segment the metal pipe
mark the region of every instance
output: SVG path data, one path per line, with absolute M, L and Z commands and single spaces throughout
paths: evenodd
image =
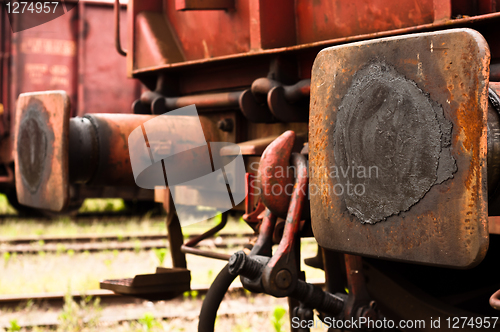
M 83 117 L 77 117 L 70 119 L 69 147 L 68 151 L 69 157 L 69 175 L 70 183 L 88 183 L 102 186 L 106 185 L 135 186 L 135 183 L 131 166 L 128 148 L 128 135 L 136 128 L 155 116 L 149 115 L 109 114 L 90 114 Z
M 195 248 L 183 246 L 181 248 L 181 252 L 195 255 L 210 258 L 228 261 L 231 256 L 231 255 L 219 253 L 211 251 L 207 251 Z
M 141 104 L 151 106 L 151 114 L 163 114 L 169 111 L 194 104 L 200 110 L 223 109 L 240 108 L 240 99 L 245 91 L 234 91 L 174 97 L 166 97 L 159 93 L 154 91 L 146 91 L 141 95 L 140 100 Z M 269 92 L 274 88 L 283 86 L 284 92 L 284 97 L 288 103 L 295 103 L 310 96 L 310 79 L 302 80 L 293 85 L 285 86 L 278 82 L 267 78 L 258 78 L 252 84 L 251 91 L 257 102 L 261 104 L 266 104 Z M 136 105 L 135 108 L 142 109 L 140 105 Z
M 285 96 L 286 101 L 290 103 L 294 103 L 299 101 L 310 96 L 310 87 L 311 81 L 310 79 L 306 79 L 300 81 L 293 85 L 289 86 L 284 86 Z
M 214 109 L 237 108 L 239 107 L 239 99 L 243 91 L 234 91 L 232 92 L 226 92 L 207 94 L 196 95 L 177 97 L 158 97 L 151 101 L 151 110 L 153 114 L 162 114 L 166 112 L 187 106 L 194 104 L 196 105 L 197 109 L 201 110 Z M 152 97 L 158 93 L 154 93 L 148 95 Z
M 203 302 L 199 317 L 198 332 L 213 332 L 218 309 L 229 287 L 236 277 L 236 276 L 229 273 L 228 265 L 226 265 L 219 273 L 209 289 Z
M 125 56 L 127 55 L 127 51 L 123 49 L 121 45 L 120 34 L 120 2 L 119 0 L 115 0 L 114 4 L 115 34 L 115 46 L 117 51 L 120 55 Z
M 181 252 L 206 257 L 228 261 L 231 255 L 219 253 L 211 251 L 207 251 L 195 248 L 194 248 L 199 242 L 212 236 L 218 232 L 226 226 L 228 218 L 228 212 L 222 213 L 221 222 L 217 225 L 204 233 L 192 239 L 186 243 L 181 246 Z

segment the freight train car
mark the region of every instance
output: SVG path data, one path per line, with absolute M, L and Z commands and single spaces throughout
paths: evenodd
M 116 15 L 114 27 L 100 32 L 112 36 L 118 53 L 124 56 L 127 76 L 141 82 L 148 89 L 127 106 L 103 90 L 100 101 L 122 111 L 132 107 L 135 114 L 94 114 L 90 103 L 80 104 L 76 113 L 69 104 L 70 95 L 57 91 L 19 95 L 14 132 L 15 179 L 20 203 L 62 211 L 71 201 L 70 187 L 76 183 L 97 186 L 134 186 L 140 175 L 133 171 L 126 139 L 138 127 L 147 164 L 159 171 L 167 169 L 169 152 L 175 150 L 175 136 L 194 136 L 198 127 L 166 116 L 156 133 L 170 133 L 153 139 L 147 128 L 165 113 L 195 104 L 206 142 L 228 142 L 239 148 L 211 149 L 211 157 L 241 155 L 247 167 L 244 183 L 247 193 L 244 205 L 233 201 L 234 209 L 246 210 L 243 218 L 259 237 L 246 249 L 230 255 L 197 249 L 195 244 L 223 228 L 228 217 L 225 212 L 220 225 L 197 239 L 184 243 L 177 210 L 181 206 L 220 206 L 206 190 L 187 191 L 171 181 L 149 184 L 165 202 L 173 267 L 131 279 L 103 281 L 101 287 L 150 299 L 169 299 L 189 288 L 190 276 L 186 268 L 185 253 L 229 261 L 208 292 L 200 313 L 199 332 L 213 331 L 218 307 L 231 282 L 238 276 L 246 289 L 289 299 L 292 331 L 309 331 L 309 321 L 342 322 L 344 329 L 434 330 L 438 319 L 443 329 L 498 329 L 499 290 L 498 259 L 500 252 L 499 185 L 500 41 L 497 31 L 500 15 L 496 1 L 430 0 L 323 1 L 303 0 L 129 0 L 126 21 Z M 323 290 L 308 283 L 300 268 L 300 241 L 301 237 L 315 237 L 319 254 L 305 262 L 325 271 L 326 286 Z M 79 70 L 106 59 L 95 52 Z M 187 166 L 197 165 L 197 155 L 188 153 L 181 161 Z M 229 188 L 241 179 L 223 179 Z M 417 326 L 398 325 L 404 322 L 425 322 Z
M 131 104 L 141 94 L 141 85 L 139 81 L 126 79 L 126 61 L 115 52 L 112 34 L 101 32 L 113 30 L 113 1 L 81 1 L 71 3 L 67 13 L 46 23 L 23 30 L 24 26 L 32 26 L 33 17 L 11 17 L 14 21 L 10 22 L 6 8 L 2 8 L 0 21 L 1 29 L 0 41 L 2 54 L 0 103 L 2 111 L 1 115 L 0 134 L 1 192 L 7 194 L 10 201 L 19 211 L 32 213 L 36 211 L 18 203 L 15 187 L 13 156 L 15 113 L 17 98 L 21 93 L 51 90 L 64 90 L 71 100 L 70 116 L 82 116 L 87 113 L 132 113 Z M 86 197 L 122 197 L 130 203 L 138 200 L 150 206 L 153 199 L 152 193 L 139 188 L 125 187 L 96 187 L 74 184 L 71 188 L 71 210 L 77 209 Z M 126 18 L 126 2 L 122 1 L 120 12 Z

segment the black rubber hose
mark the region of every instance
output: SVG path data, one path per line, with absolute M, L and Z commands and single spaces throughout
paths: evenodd
M 199 317 L 198 332 L 214 332 L 214 327 L 218 309 L 226 293 L 236 276 L 229 273 L 228 265 L 226 265 L 219 273 L 209 289 L 203 302 Z

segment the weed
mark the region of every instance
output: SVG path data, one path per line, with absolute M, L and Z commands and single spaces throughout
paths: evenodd
M 117 240 L 120 242 L 124 241 L 124 236 L 122 234 L 118 234 L 117 236 Z
M 190 294 L 190 292 L 189 291 L 185 291 L 183 294 L 183 298 L 185 299 L 189 298 Z
M 123 199 L 86 199 L 79 210 L 79 212 L 116 212 L 121 211 L 125 209 L 125 205 Z
M 16 319 L 12 319 L 11 321 L 10 319 L 10 325 L 7 330 L 9 332 L 19 331 L 21 330 L 21 326 L 18 323 Z
M 80 303 L 75 302 L 69 291 L 65 296 L 65 301 L 62 312 L 58 317 L 60 324 L 57 331 L 72 331 L 77 332 L 89 329 L 92 329 L 97 327 L 100 316 L 101 309 L 100 305 L 100 298 L 96 298 L 93 300 L 91 296 L 83 297 Z
M 111 259 L 105 259 L 104 261 L 104 265 L 105 264 L 107 268 L 110 268 L 112 263 Z
M 159 262 L 159 265 L 162 266 L 164 262 L 167 253 L 167 249 L 165 248 L 154 248 L 153 250 Z
M 273 311 L 273 315 L 271 319 L 271 321 L 276 332 L 282 332 L 283 330 L 282 331 L 283 323 L 284 325 L 283 319 L 286 313 L 286 310 L 281 306 L 276 306 Z
M 35 305 L 35 303 L 33 299 L 29 299 L 26 303 L 25 307 L 25 311 L 29 312 L 30 311 L 32 310 Z
M 67 252 L 67 253 L 69 257 L 73 257 L 75 253 L 76 252 L 72 249 L 69 249 Z
M 190 294 L 192 299 L 194 300 L 195 299 L 198 297 L 199 292 L 195 290 L 192 290 Z
M 141 241 L 137 239 L 134 242 L 134 251 L 137 255 L 141 250 L 142 248 L 141 244 Z
M 65 252 L 66 250 L 66 248 L 64 244 L 58 243 L 56 246 L 56 255 L 59 256 Z
M 145 313 L 142 318 L 141 318 L 138 320 L 139 322 L 143 327 L 145 331 L 149 332 L 153 330 L 153 328 L 157 327 L 161 327 L 161 326 L 160 322 L 156 319 L 152 313 Z
M 104 207 L 104 211 L 109 212 L 115 211 L 114 210 L 114 206 L 113 202 L 107 202 L 106 206 Z
M 233 330 L 235 332 L 252 332 L 252 330 L 249 326 L 248 328 L 248 323 L 241 323 L 237 325 L 236 325 Z
M 45 258 L 46 254 L 45 251 L 39 251 L 38 254 L 40 258 Z
M 115 258 L 118 257 L 119 253 L 120 252 L 116 249 L 113 250 L 113 255 Z
M 45 241 L 43 240 L 39 240 L 38 243 L 39 246 L 44 246 L 45 245 Z
M 3 256 L 4 262 L 4 263 L 5 268 L 8 264 L 11 258 L 11 254 L 8 252 L 4 252 Z

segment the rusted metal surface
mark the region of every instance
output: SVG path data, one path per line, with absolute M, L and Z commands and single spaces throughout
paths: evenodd
M 279 86 L 274 88 L 270 90 L 268 97 L 268 104 L 271 111 L 275 117 L 279 120 L 283 122 L 307 122 L 309 114 L 308 113 L 308 98 L 304 98 L 298 102 L 294 104 L 290 104 L 287 100 L 287 94 L 295 95 L 299 94 L 295 90 L 301 91 L 300 86 L 296 89 L 292 88 L 287 90 L 288 87 Z M 301 84 L 302 82 L 298 83 Z
M 80 72 L 78 91 L 78 97 L 77 112 L 72 115 L 82 116 L 88 113 L 132 113 L 131 104 L 140 96 L 141 84 L 134 80 L 127 80 L 126 59 L 118 54 L 114 48 L 113 21 L 112 17 L 113 13 L 112 3 L 99 5 L 85 2 L 83 11 L 80 15 L 81 30 L 79 34 L 79 51 L 82 55 L 77 59 Z M 122 5 L 120 13 L 120 26 L 123 36 L 127 30 L 126 7 Z
M 135 186 L 134 178 L 130 161 L 128 141 L 129 134 L 135 129 L 155 117 L 151 115 L 108 114 L 90 114 L 85 116 L 90 120 L 98 138 L 99 146 L 97 150 L 99 154 L 97 169 L 88 183 L 92 185 L 128 185 Z M 220 131 L 216 129 L 216 124 L 207 117 L 201 117 L 202 126 L 207 141 L 218 141 Z M 192 129 L 184 127 L 177 129 L 183 131 L 184 135 L 189 135 Z M 163 146 L 168 147 L 169 142 L 165 142 Z M 70 151 L 71 154 L 77 154 L 77 152 Z
M 489 233 L 492 234 L 500 234 L 500 217 L 496 216 L 489 216 L 488 219 Z
M 292 85 L 284 85 L 277 81 L 267 78 L 259 78 L 252 83 L 251 90 L 253 97 L 248 101 L 249 105 L 246 105 L 240 102 L 240 106 L 243 112 L 251 121 L 258 122 L 270 122 L 274 121 L 289 122 L 307 122 L 308 118 L 308 107 L 310 91 L 310 79 L 302 80 Z M 262 109 L 262 104 L 267 104 L 268 108 L 274 117 L 262 114 L 262 119 L 255 119 L 254 116 L 255 111 L 248 110 L 253 99 Z M 268 114 L 267 109 L 259 112 Z
M 355 254 L 427 264 L 466 268 L 476 265 L 483 259 L 488 246 L 486 190 L 486 127 L 489 51 L 485 40 L 474 30 L 458 29 L 449 31 L 406 36 L 327 49 L 319 54 L 313 68 L 311 89 L 310 136 L 311 207 L 313 232 L 320 245 L 327 248 Z M 419 181 L 429 173 L 415 173 L 399 184 L 396 180 L 406 172 L 413 174 L 421 160 L 413 159 L 417 164 L 412 165 L 411 158 L 422 153 L 429 159 L 428 151 L 420 150 L 423 146 L 414 145 L 420 140 L 414 138 L 428 130 L 417 125 L 405 129 L 394 123 L 398 118 L 398 109 L 409 111 L 427 106 L 417 101 L 415 105 L 403 98 L 412 98 L 410 93 L 404 94 L 401 100 L 396 97 L 394 107 L 383 106 L 395 88 L 375 76 L 366 78 L 381 86 L 371 95 L 356 91 L 359 104 L 347 112 L 367 107 L 372 102 L 372 115 L 368 110 L 364 118 L 353 118 L 353 124 L 336 127 L 343 99 L 348 93 L 357 72 L 377 62 L 386 64 L 385 70 L 395 70 L 418 87 L 432 101 L 431 105 L 441 104 L 445 116 L 452 124 L 450 145 L 451 155 L 456 161 L 456 173 L 448 173 L 442 183 L 434 183 L 422 197 L 396 215 L 390 213 L 375 224 L 368 223 L 355 208 L 348 210 L 347 195 L 363 195 L 341 185 L 352 178 L 372 197 L 379 189 L 389 203 L 392 199 L 385 196 L 402 190 L 406 192 L 417 185 L 412 178 Z M 379 125 L 373 132 L 368 130 L 363 133 L 367 144 L 353 149 L 344 167 L 364 167 L 365 173 L 351 173 L 338 164 L 335 147 L 347 147 L 338 135 L 340 130 L 351 135 L 357 121 L 364 121 L 371 116 Z M 434 149 L 442 151 L 447 148 L 445 131 L 441 125 L 441 132 Z M 401 155 L 413 149 L 415 153 L 407 156 L 409 164 L 396 168 L 395 163 Z M 429 181 L 440 179 L 438 164 L 434 161 L 434 175 Z M 374 156 L 362 164 L 354 159 L 368 155 Z M 391 145 L 407 135 L 411 136 L 398 147 Z M 367 174 L 370 166 L 386 174 Z M 389 94 L 377 103 L 378 94 Z M 375 155 L 370 149 L 371 144 L 377 144 Z M 379 66 L 381 76 L 385 65 Z M 411 116 L 405 111 L 400 116 Z M 370 214 L 369 207 L 364 210 Z
M 452 0 L 452 15 L 455 16 L 462 15 L 462 16 L 466 15 L 471 16 L 490 13 L 498 11 L 499 7 L 495 0 L 481 0 L 472 2 L 465 0 Z
M 290 158 L 295 141 L 295 133 L 292 131 L 287 131 L 271 143 L 266 149 L 263 154 L 259 165 L 258 180 L 261 190 L 261 198 L 264 205 L 276 215 L 280 217 L 285 218 L 287 214 L 290 201 L 290 195 L 285 194 L 285 189 L 289 189 L 292 185 L 294 175 L 290 173 Z
M 397 270 L 388 269 L 365 262 L 366 266 L 365 270 L 368 290 L 371 296 L 376 300 L 387 319 L 395 319 L 429 320 L 429 317 L 441 317 L 441 323 L 450 317 L 470 317 L 475 314 L 449 305 L 430 296 L 423 291 L 412 284 L 407 282 L 403 282 L 399 275 Z M 436 329 L 427 324 L 424 326 L 417 327 L 413 330 L 430 332 Z M 464 330 L 474 331 L 480 330 L 471 328 L 466 326 Z
M 117 51 L 120 55 L 125 56 L 127 55 L 127 52 L 123 49 L 121 45 L 120 22 L 120 2 L 119 0 L 115 0 L 114 4 L 115 34 L 115 47 Z
M 123 279 L 105 280 L 100 282 L 100 288 L 111 290 L 117 293 L 142 298 L 149 300 L 166 300 L 174 298 L 180 295 L 184 292 L 190 290 L 191 275 L 189 270 L 180 268 L 168 268 L 158 267 L 155 274 L 145 274 L 137 275 L 133 278 Z
M 266 148 L 279 136 L 269 136 L 271 137 L 258 138 L 258 139 L 242 142 L 237 144 L 240 149 L 242 155 L 249 156 L 261 156 Z M 221 156 L 228 155 L 234 155 L 235 150 L 230 147 L 225 147 L 221 149 Z
M 363 262 L 361 256 L 349 255 L 345 255 L 346 272 L 349 294 L 344 309 L 345 318 L 353 318 L 358 319 L 362 317 L 373 320 L 374 321 L 380 318 L 378 310 L 377 311 L 375 301 L 371 300 L 366 284 L 366 278 L 363 267 Z
M 434 21 L 433 10 L 433 0 L 426 0 L 398 2 L 382 0 L 378 0 L 367 2 L 360 0 L 352 1 L 348 7 L 339 1 L 323 2 L 317 2 L 305 0 L 298 0 L 296 10 L 298 30 L 297 39 L 299 45 L 324 40 L 390 30 L 431 23 Z
M 20 93 L 51 90 L 63 90 L 69 95 L 71 102 L 71 114 L 81 116 L 87 113 L 131 113 L 130 105 L 139 95 L 140 83 L 132 80 L 127 81 L 122 78 L 126 76 L 126 60 L 114 52 L 112 34 L 102 32 L 113 30 L 113 1 L 80 1 L 77 7 L 66 14 L 44 24 L 12 35 L 8 20 L 2 20 L 3 34 L 0 38 L 2 46 L 2 85 L 3 127 L 0 131 L 5 138 L 0 143 L 1 161 L 5 163 L 13 161 L 12 148 L 12 140 L 8 137 L 14 133 L 16 101 Z M 121 24 L 122 32 L 126 25 L 125 19 L 126 7 L 122 3 L 120 13 L 122 17 Z
M 300 252 L 297 248 L 299 239 L 300 223 L 302 219 L 302 213 L 305 208 L 307 199 L 308 176 L 307 163 L 304 156 L 296 153 L 291 154 L 291 164 L 295 170 L 295 179 L 292 193 L 287 208 L 286 223 L 281 240 L 277 249 L 268 263 L 262 272 L 262 284 L 267 293 L 276 296 L 288 296 L 294 291 L 297 284 L 298 276 L 298 268 L 296 259 Z
M 241 218 L 256 232 L 260 227 L 260 225 L 264 217 L 265 211 L 266 209 L 259 196 L 256 190 L 258 188 L 256 178 L 252 173 L 246 173 L 245 178 L 245 213 Z
M 489 302 L 491 306 L 492 307 L 497 310 L 500 310 L 500 290 L 496 291 L 491 297 Z
M 230 92 L 209 94 L 189 96 L 174 98 L 157 98 L 152 103 L 152 108 L 153 114 L 162 114 L 169 111 L 194 104 L 200 111 L 206 109 L 210 110 L 213 109 L 229 109 L 238 107 L 239 103 L 239 99 L 243 91 L 236 91 L 234 92 Z
M 383 30 L 376 32 L 356 34 L 345 34 L 344 37 L 337 37 L 329 39 L 318 38 L 316 41 L 304 42 L 299 42 L 297 45 L 264 49 L 252 52 L 245 52 L 243 46 L 241 51 L 226 49 L 224 50 L 226 54 L 220 54 L 210 53 L 210 57 L 204 57 L 202 49 L 194 58 L 186 58 L 185 61 L 169 63 L 157 63 L 156 65 L 148 67 L 129 67 L 129 74 L 141 78 L 141 73 L 151 73 L 160 69 L 202 67 L 206 65 L 215 66 L 233 61 L 239 61 L 240 64 L 274 55 L 301 55 L 298 62 L 302 61 L 309 62 L 307 52 L 312 52 L 312 58 L 320 49 L 325 47 L 357 41 L 418 32 L 447 29 L 455 27 L 467 27 L 472 26 L 484 28 L 485 25 L 492 27 L 491 23 L 497 22 L 500 18 L 500 13 L 494 13 L 470 17 L 464 17 L 433 22 L 431 10 L 426 17 L 431 20 L 414 25 L 411 23 L 404 28 L 393 27 L 393 29 Z M 182 45 L 204 45 L 199 41 L 187 38 L 187 33 L 181 32 L 186 38 Z M 381 14 L 378 22 L 382 24 L 387 24 L 387 17 Z M 310 22 L 300 27 L 305 31 L 312 31 Z M 204 19 L 208 22 L 216 19 L 208 15 L 204 15 Z M 200 31 L 210 31 L 210 28 L 198 26 Z M 236 27 L 231 30 L 237 30 L 243 33 L 247 30 Z M 356 7 L 348 7 L 353 9 L 353 15 L 356 15 Z M 493 42 L 496 40 L 494 36 L 487 37 Z M 307 78 L 307 73 L 305 70 L 302 77 Z M 153 10 L 161 11 L 161 7 Z M 413 18 L 406 18 L 403 22 L 407 19 L 411 21 Z M 330 15 L 330 11 L 323 14 Z M 190 32 L 190 36 L 197 35 Z M 402 11 L 406 17 L 407 12 Z M 330 30 L 327 33 L 335 33 Z M 226 45 L 222 41 L 220 45 Z M 347 30 L 352 28 L 347 26 Z M 314 37 L 314 32 L 310 34 Z
M 66 141 L 69 136 L 69 144 L 57 145 L 58 153 L 48 155 L 41 159 L 17 158 L 20 170 L 30 166 L 28 174 L 37 175 L 30 187 L 38 186 L 37 181 L 45 181 L 49 175 L 57 178 L 66 186 L 70 183 L 85 184 L 91 186 L 136 186 L 129 155 L 128 137 L 133 130 L 155 117 L 153 115 L 115 114 L 88 114 L 83 117 L 77 117 L 58 121 L 43 129 L 53 140 L 60 141 L 66 135 Z M 236 133 L 224 131 L 218 128 L 217 123 L 223 119 L 235 121 L 234 114 L 220 113 L 208 116 L 200 116 L 201 125 L 206 142 L 234 142 Z M 53 163 L 60 163 L 62 159 L 69 160 L 69 172 L 52 171 L 46 174 L 42 172 Z M 23 150 L 29 152 L 31 148 L 37 151 L 44 151 L 36 148 L 36 144 L 45 144 L 44 140 L 31 140 L 29 146 Z M 175 127 L 182 131 L 182 135 L 189 136 L 192 131 L 189 127 Z M 55 112 L 56 109 L 51 103 L 44 112 Z M 201 204 L 198 200 L 191 198 L 191 204 Z M 163 147 L 168 147 L 170 142 L 164 142 Z M 51 196 L 47 195 L 44 200 L 52 200 Z M 43 208 L 52 209 L 49 205 Z M 24 117 L 17 120 L 23 121 Z M 33 188 L 30 193 L 35 192 Z
M 133 130 L 147 121 L 153 118 L 153 116 L 141 115 L 117 114 L 90 114 L 85 117 L 90 121 L 92 127 L 96 132 L 97 141 L 99 146 L 94 149 L 98 152 L 97 164 L 95 167 L 95 172 L 87 183 L 97 185 L 126 185 L 135 186 L 130 160 L 127 140 L 129 135 Z M 78 147 L 69 149 L 70 156 L 78 154 Z M 81 168 L 75 163 L 71 163 L 76 168 Z M 75 158 L 70 158 L 70 161 Z
M 234 9 L 235 5 L 235 0 L 179 0 L 175 0 L 175 5 L 176 10 L 181 10 L 179 11 L 188 10 L 229 10 Z
M 302 80 L 292 85 L 284 85 L 280 82 L 265 78 L 258 78 L 252 84 L 251 89 L 243 91 L 234 91 L 176 97 L 164 97 L 161 93 L 154 91 L 147 91 L 142 94 L 140 100 L 134 103 L 134 112 L 140 114 L 148 113 L 150 108 L 152 114 L 162 114 L 168 111 L 194 104 L 201 111 L 213 111 L 239 108 L 248 120 L 259 123 L 270 123 L 278 121 L 285 122 L 307 122 L 308 116 L 308 108 L 310 89 L 310 79 Z
M 201 11 L 196 10 L 180 11 L 175 1 L 167 1 L 157 0 L 146 3 L 142 1 L 132 1 L 128 4 L 133 7 L 130 18 L 130 25 L 135 28 L 137 23 L 136 15 L 145 10 L 161 12 L 164 7 L 165 17 L 172 28 L 171 32 L 177 36 L 185 60 L 204 59 L 237 53 L 248 52 L 252 49 L 262 49 L 292 45 L 295 41 L 295 30 L 294 7 L 292 2 L 283 0 L 275 1 L 271 4 L 267 1 L 238 1 L 235 10 L 221 11 L 223 10 Z M 144 68 L 139 65 L 144 62 L 141 58 L 150 56 L 144 53 L 137 41 L 141 36 L 131 38 L 134 52 L 129 64 L 130 75 L 135 68 Z M 165 49 L 165 55 L 157 58 L 162 63 L 169 51 Z M 152 64 L 148 62 L 151 66 L 158 65 L 159 62 Z M 219 35 L 218 31 L 226 31 Z
M 6 175 L 4 176 L 0 176 L 0 183 L 12 183 L 14 180 L 14 173 L 11 168 L 10 166 L 5 166 Z
M 0 15 L 0 49 L 1 53 L 0 58 L 0 102 L 1 106 L 0 123 L 0 134 L 2 137 L 9 132 L 10 127 L 9 124 L 10 116 L 9 112 L 10 98 L 9 84 L 11 75 L 9 68 L 10 68 L 10 54 L 11 32 L 9 22 L 5 9 Z M 2 142 L 1 145 L 4 146 L 10 144 L 7 142 Z M 3 152 L 0 157 L 1 159 L 6 159 Z
M 172 264 L 174 268 L 187 268 L 187 264 L 185 254 L 181 250 L 184 238 L 180 223 L 180 221 L 176 212 L 175 207 L 172 196 L 169 189 L 165 189 L 167 190 L 163 190 L 164 196 L 163 205 L 167 213 L 166 222 L 170 251 L 172 260 Z
M 246 89 L 241 95 L 239 101 L 239 106 L 242 112 L 246 118 L 250 121 L 257 123 L 272 123 L 277 122 L 277 120 L 270 111 L 266 104 L 261 102 L 260 103 L 257 101 L 255 96 L 250 89 Z
M 56 92 L 26 93 L 19 97 L 16 113 L 15 148 L 15 174 L 17 195 L 19 203 L 34 207 L 56 211 L 62 211 L 69 202 L 68 162 L 69 128 L 69 121 L 70 103 L 69 96 L 63 91 L 54 91 Z

